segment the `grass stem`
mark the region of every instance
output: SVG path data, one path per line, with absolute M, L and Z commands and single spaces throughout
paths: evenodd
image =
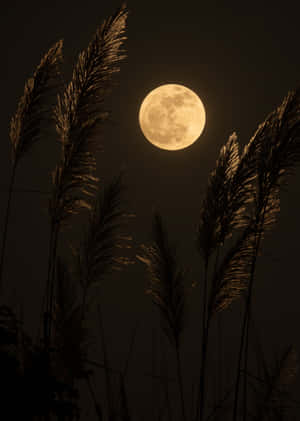
M 179 349 L 179 345 L 177 342 L 175 347 L 176 353 L 177 373 L 179 388 L 181 403 L 182 420 L 185 421 L 186 421 L 186 415 L 184 397 L 183 384 L 182 373 L 180 356 Z
M 208 272 L 208 259 L 205 263 L 204 274 L 203 302 L 202 323 L 202 352 L 200 373 L 199 386 L 199 396 L 197 408 L 197 412 L 196 419 L 202 421 L 204 408 L 204 398 L 205 378 L 204 380 L 205 375 L 206 355 L 208 334 L 207 311 L 207 306 Z
M 2 242 L 0 266 L 0 295 L 4 294 L 3 293 L 3 270 L 5 254 L 6 249 L 7 237 L 9 221 L 12 196 L 16 173 L 16 161 L 15 161 L 12 168 L 12 172 L 10 182 L 8 194 L 7 206 L 6 211 L 4 225 L 4 229 L 3 233 Z

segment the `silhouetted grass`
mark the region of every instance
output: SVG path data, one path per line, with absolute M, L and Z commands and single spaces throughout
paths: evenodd
M 154 304 L 158 306 L 163 318 L 163 329 L 171 344 L 175 348 L 177 365 L 177 372 L 181 401 L 182 419 L 186 421 L 186 417 L 182 377 L 180 356 L 179 352 L 180 340 L 180 336 L 183 328 L 184 316 L 184 303 L 185 299 L 183 282 L 184 278 L 184 273 L 182 269 L 178 267 L 177 257 L 168 240 L 166 232 L 159 214 L 154 213 L 153 230 L 154 243 L 150 246 L 143 246 L 144 253 L 137 256 L 139 260 L 146 264 L 150 277 L 149 287 L 146 292 L 151 295 Z
M 34 72 L 33 76 L 26 81 L 23 94 L 19 101 L 16 113 L 11 120 L 9 135 L 12 147 L 12 169 L 8 193 L 8 197 L 2 241 L 0 261 L 0 295 L 2 292 L 3 284 L 3 268 L 9 220 L 11 200 L 15 182 L 16 173 L 19 162 L 31 149 L 36 142 L 40 141 L 43 133 L 44 126 L 49 120 L 51 109 L 48 101 L 51 97 L 61 85 L 59 77 L 60 73 L 59 66 L 62 59 L 62 47 L 63 43 L 62 40 L 56 43 L 44 56 Z
M 55 265 L 58 237 L 61 227 L 66 224 L 70 217 L 79 213 L 82 208 L 91 209 L 89 197 L 93 197 L 98 179 L 94 174 L 96 167 L 96 158 L 95 154 L 100 148 L 98 132 L 108 115 L 104 105 L 104 100 L 111 87 L 111 79 L 114 73 L 119 71 L 118 63 L 125 57 L 121 47 L 125 39 L 124 34 L 127 12 L 123 6 L 114 16 L 106 20 L 96 32 L 88 47 L 79 54 L 78 60 L 74 67 L 72 79 L 58 99 L 54 114 L 57 131 L 62 148 L 62 158 L 53 173 L 53 193 L 49 205 L 49 213 L 51 222 L 48 273 L 46 297 L 45 343 L 47 347 L 51 339 L 51 324 L 54 289 Z
M 255 334 L 252 297 L 256 266 L 260 248 L 266 232 L 274 226 L 280 210 L 279 191 L 300 160 L 300 90 L 290 92 L 281 105 L 267 117 L 241 152 L 236 134 L 232 134 L 220 151 L 215 168 L 210 175 L 199 217 L 195 244 L 204 276 L 195 284 L 203 284 L 202 300 L 199 304 L 199 322 L 195 334 L 201 338 L 195 408 L 187 409 L 187 391 L 190 384 L 184 384 L 182 341 L 187 309 L 186 291 L 187 276 L 179 262 L 179 257 L 170 240 L 159 212 L 154 213 L 152 243 L 133 250 L 132 236 L 127 231 L 128 212 L 125 208 L 123 177 L 119 176 L 103 187 L 96 176 L 96 154 L 99 149 L 99 133 L 107 117 L 105 100 L 112 86 L 112 78 L 124 56 L 123 46 L 127 15 L 127 8 L 123 6 L 103 23 L 86 49 L 80 53 L 70 81 L 58 95 L 53 117 L 61 146 L 61 157 L 52 175 L 53 187 L 49 202 L 50 228 L 50 244 L 44 308 L 44 330 L 36 343 L 26 334 L 22 319 L 7 305 L 0 305 L 0 356 L 1 380 L 4 392 L 1 403 L 1 410 L 10 414 L 8 419 L 73 421 L 83 419 L 80 403 L 80 387 L 83 383 L 89 392 L 97 419 L 131 421 L 136 401 L 131 399 L 126 382 L 137 332 L 134 328 L 123 371 L 114 368 L 108 353 L 106 328 L 98 288 L 116 269 L 124 276 L 124 268 L 138 260 L 144 264 L 149 281 L 146 292 L 160 311 L 163 330 L 175 352 L 176 379 L 169 376 L 166 357 L 163 375 L 150 374 L 153 380 L 159 380 L 163 386 L 164 400 L 158 411 L 158 421 L 175 421 L 251 420 L 260 421 L 289 419 L 289 409 L 297 403 L 289 397 L 289 389 L 298 371 L 298 353 L 291 345 L 276 362 L 268 364 Z M 49 121 L 46 97 L 61 87 L 58 67 L 62 57 L 62 41 L 58 41 L 46 54 L 31 79 L 27 81 L 10 129 L 13 167 L 4 226 L 0 267 L 0 289 L 2 277 L 10 207 L 17 164 L 41 138 L 43 128 Z M 244 313 L 235 376 L 218 394 L 219 401 L 209 406 L 209 387 L 212 377 L 208 357 L 211 347 L 209 340 L 213 317 L 219 316 L 241 297 Z M 78 247 L 74 246 L 70 266 L 58 252 L 58 241 L 63 227 L 69 223 L 72 216 L 80 213 L 83 209 L 87 209 L 87 224 Z M 169 382 L 178 382 L 180 414 L 170 398 Z M 256 348 L 257 372 L 248 370 L 249 342 Z M 96 345 L 96 333 L 100 337 L 103 358 L 96 361 L 89 354 Z M 106 396 L 100 396 L 94 385 L 94 378 L 104 375 Z M 98 330 L 93 333 L 90 323 L 94 311 L 97 315 Z M 148 374 L 139 372 L 139 386 Z

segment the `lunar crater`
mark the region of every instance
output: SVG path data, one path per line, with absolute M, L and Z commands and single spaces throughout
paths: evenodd
M 181 85 L 167 84 L 159 87 L 148 94 L 142 103 L 139 114 L 139 120 L 141 129 L 146 138 L 153 144 L 160 148 L 170 150 L 176 150 L 185 148 L 195 142 L 201 134 L 204 128 L 206 116 L 203 104 L 198 96 L 188 88 Z

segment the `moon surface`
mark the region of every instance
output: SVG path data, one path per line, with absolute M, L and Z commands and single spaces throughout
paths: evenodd
M 173 151 L 182 149 L 187 147 L 194 143 L 199 137 L 203 131 L 206 120 L 205 108 L 199 97 L 190 89 L 182 85 L 176 84 L 166 84 L 160 86 L 153 90 L 146 96 L 141 105 L 139 113 L 139 123 L 144 136 L 154 145 L 159 148 Z

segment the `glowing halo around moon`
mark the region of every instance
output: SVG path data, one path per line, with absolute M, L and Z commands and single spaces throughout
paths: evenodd
M 158 87 L 153 90 L 144 98 L 139 111 L 139 123 L 142 131 L 147 140 L 157 147 L 163 149 L 172 151 L 186 148 L 195 142 L 200 136 L 203 131 L 206 120 L 206 115 L 204 105 L 198 96 L 190 89 L 182 85 L 176 84 L 166 84 Z

